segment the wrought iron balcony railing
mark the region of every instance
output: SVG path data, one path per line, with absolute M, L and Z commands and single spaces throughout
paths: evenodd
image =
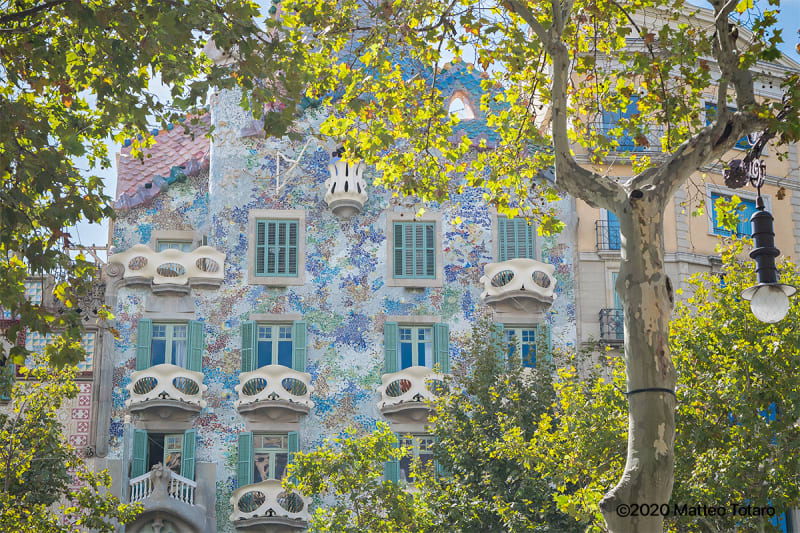
M 621 244 L 619 223 L 616 221 L 597 220 L 595 224 L 596 228 L 597 250 L 603 251 L 608 250 L 620 250 Z
M 178 287 L 187 288 L 197 286 L 219 287 L 224 277 L 224 267 L 225 255 L 209 246 L 201 246 L 188 253 L 172 248 L 157 253 L 147 246 L 138 244 L 123 252 L 112 255 L 109 259 L 110 275 L 116 275 L 121 266 L 123 280 L 130 284 L 150 284 L 155 292 L 161 287 L 168 287 L 171 291 Z
M 132 411 L 145 409 L 151 404 L 161 403 L 168 400 L 178 401 L 192 407 L 198 412 L 206 406 L 206 401 L 202 399 L 203 393 L 207 390 L 207 386 L 203 384 L 203 373 L 192 371 L 170 364 L 161 364 L 146 369 L 134 372 L 131 377 L 131 381 L 126 387 L 131 397 L 125 403 Z
M 248 528 L 254 526 L 274 524 L 303 530 L 307 525 L 309 518 L 308 508 L 309 500 L 296 492 L 287 493 L 282 487 L 280 480 L 267 480 L 261 482 L 244 486 L 237 489 L 232 493 L 230 500 L 233 510 L 230 519 L 236 527 Z
M 622 309 L 615 309 L 601 309 L 599 314 L 600 322 L 600 337 L 602 341 L 611 342 L 622 342 L 624 339 L 624 314 Z

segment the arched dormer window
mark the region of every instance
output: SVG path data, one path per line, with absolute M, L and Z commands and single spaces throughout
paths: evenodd
M 456 91 L 450 98 L 447 106 L 449 114 L 455 114 L 462 120 L 471 120 L 476 118 L 476 113 L 468 95 L 467 95 L 461 91 Z

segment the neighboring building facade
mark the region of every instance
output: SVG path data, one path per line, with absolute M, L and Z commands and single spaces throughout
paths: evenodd
M 426 434 L 427 411 L 422 400 L 432 396 L 436 381 L 465 359 L 464 347 L 474 325 L 483 317 L 502 325 L 529 366 L 557 351 L 571 351 L 577 344 L 573 272 L 575 225 L 573 200 L 560 200 L 557 207 L 568 228 L 558 236 L 542 238 L 525 221 L 500 218 L 485 205 L 480 191 L 470 190 L 415 217 L 420 204 L 404 203 L 373 183 L 372 169 L 346 163 L 331 155 L 339 147 L 308 137 L 295 144 L 257 137 L 250 117 L 239 108 L 239 94 L 225 92 L 211 97 L 210 114 L 202 118 L 193 141 L 178 128 L 160 131 L 144 165 L 121 153 L 112 256 L 107 271 L 109 301 L 121 336 L 104 356 L 104 394 L 99 400 L 99 418 L 111 424 L 97 429 L 100 441 L 108 434 L 108 448 L 98 451 L 115 481 L 114 491 L 122 498 L 144 503 L 146 511 L 126 532 L 297 531 L 306 527 L 308 501 L 283 494 L 279 482 L 294 451 L 314 449 L 349 426 L 368 432 L 385 419 L 423 461 L 430 457 L 431 438 Z M 478 105 L 481 77 L 464 63 L 455 63 L 439 74 L 442 90 L 473 116 L 463 127 L 475 144 L 492 134 L 483 125 Z M 300 120 L 299 129 L 324 119 L 323 111 L 309 108 Z M 407 477 L 408 461 L 387 465 L 388 479 Z M 214 143 L 202 136 L 209 124 L 215 125 Z

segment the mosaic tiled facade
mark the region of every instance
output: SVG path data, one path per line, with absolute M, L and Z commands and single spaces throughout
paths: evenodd
M 468 190 L 445 204 L 424 206 L 427 214 L 438 217 L 441 286 L 414 288 L 391 286 L 387 264 L 387 233 L 392 213 L 414 213 L 422 204 L 400 203 L 389 191 L 373 186 L 374 172 L 366 168 L 367 200 L 360 213 L 345 221 L 334 215 L 324 200 L 328 166 L 336 146 L 310 137 L 294 144 L 274 139 L 240 136 L 253 120 L 238 107 L 239 95 L 225 93 L 212 97 L 211 120 L 216 129 L 207 169 L 173 182 L 136 206 L 130 203 L 134 188 L 127 181 L 126 204 L 114 225 L 113 247 L 120 253 L 140 244 L 151 246 L 154 232 L 184 232 L 202 236 L 209 247 L 225 254 L 224 275 L 218 288 L 189 288 L 184 295 L 156 294 L 157 285 L 135 285 L 119 280 L 113 311 L 120 335 L 107 357 L 113 372 L 108 460 L 120 462 L 123 475 L 128 472 L 137 420 L 126 406 L 137 356 L 137 320 L 153 315 L 154 320 L 179 306 L 191 320 L 201 321 L 204 340 L 202 367 L 205 406 L 190 422 L 197 433 L 195 464 L 210 464 L 215 470 L 215 523 L 217 531 L 234 531 L 229 500 L 236 486 L 237 435 L 246 429 L 246 421 L 234 406 L 242 361 L 242 324 L 256 315 L 301 317 L 307 324 L 306 370 L 311 376 L 313 409 L 299 418 L 299 449 L 310 450 L 351 425 L 368 432 L 383 418 L 377 407 L 384 364 L 384 323 L 399 316 L 433 317 L 449 326 L 449 357 L 451 368 L 464 358 L 463 350 L 473 325 L 482 317 L 491 318 L 492 310 L 481 302 L 483 266 L 498 261 L 492 237 L 494 214 L 485 204 L 480 190 Z M 304 251 L 300 264 L 305 276 L 303 285 L 273 286 L 249 283 L 252 241 L 249 228 L 252 210 L 301 210 L 305 216 Z M 553 350 L 571 350 L 576 342 L 573 272 L 574 254 L 572 200 L 561 200 L 558 207 L 568 228 L 558 236 L 536 237 L 536 259 L 554 267 L 556 300 L 542 319 L 549 324 Z M 447 90 L 478 99 L 479 76 L 457 65 L 447 79 Z M 322 110 L 307 110 L 298 127 L 322 121 Z M 487 135 L 476 121 L 466 129 L 476 142 Z M 291 170 L 276 180 L 276 167 Z

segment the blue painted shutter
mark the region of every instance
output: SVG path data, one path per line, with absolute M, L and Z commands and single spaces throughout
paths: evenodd
M 744 206 L 744 210 L 740 214 L 740 218 L 741 222 L 737 225 L 737 232 L 740 237 L 751 236 L 752 230 L 750 220 L 751 216 L 757 212 L 755 203 L 750 201 L 742 200 L 742 205 Z
M 536 331 L 537 335 L 536 352 L 537 359 L 545 359 L 548 361 L 552 360 L 551 340 L 550 327 L 548 323 L 542 323 L 537 326 Z
M 133 450 L 131 470 L 131 480 L 146 473 L 147 455 L 147 431 L 144 430 L 134 429 L 134 435 Z
M 395 458 L 385 462 L 384 469 L 384 480 L 397 484 L 399 481 L 399 475 L 400 471 L 399 464 L 399 460 Z M 400 447 L 399 440 L 400 442 L 400 437 L 398 434 L 394 434 L 396 439 L 393 446 L 396 449 Z
M 196 429 L 189 429 L 184 432 L 181 462 L 181 476 L 185 477 L 191 480 L 195 480 L 195 461 L 196 439 Z
M 237 465 L 237 477 L 238 487 L 242 487 L 253 483 L 254 440 L 252 432 L 241 432 L 238 437 L 238 451 L 239 453 Z
M 306 372 L 307 330 L 307 323 L 304 321 L 295 321 L 293 324 L 293 344 L 292 367 L 295 371 Z
M 149 368 L 151 364 L 152 323 L 152 319 L 143 319 L 137 320 L 137 340 L 136 363 L 136 370 L 143 370 Z
M 256 337 L 257 327 L 255 321 L 247 321 L 242 323 L 241 330 L 242 339 L 241 358 L 241 372 L 249 372 L 255 370 L 257 365 L 257 349 L 256 351 L 257 342 Z
M 385 373 L 389 374 L 399 371 L 398 350 L 399 327 L 397 322 L 385 322 L 384 327 L 384 344 L 385 366 Z
M 613 250 L 618 250 L 621 248 L 620 231 L 620 227 L 618 219 L 614 213 L 610 211 L 607 211 L 607 215 L 608 233 L 607 237 L 608 245 L 608 249 Z
M 507 347 L 504 341 L 504 323 L 494 323 L 491 327 L 491 349 L 494 353 L 496 359 L 501 369 L 505 369 L 505 363 L 507 352 Z
M 440 368 L 441 373 L 446 374 L 450 372 L 449 357 L 449 325 L 446 323 L 437 323 L 434 327 L 434 348 L 433 361 L 434 365 L 438 364 Z
M 188 322 L 188 343 L 187 350 L 188 354 L 187 363 L 187 369 L 193 371 L 202 372 L 202 360 L 204 348 L 204 341 L 203 322 L 194 320 Z
M 613 301 L 614 309 L 623 309 L 622 303 L 619 295 L 616 289 L 616 285 L 618 277 L 618 272 L 614 272 L 612 275 L 612 288 L 611 286 L 613 297 Z

